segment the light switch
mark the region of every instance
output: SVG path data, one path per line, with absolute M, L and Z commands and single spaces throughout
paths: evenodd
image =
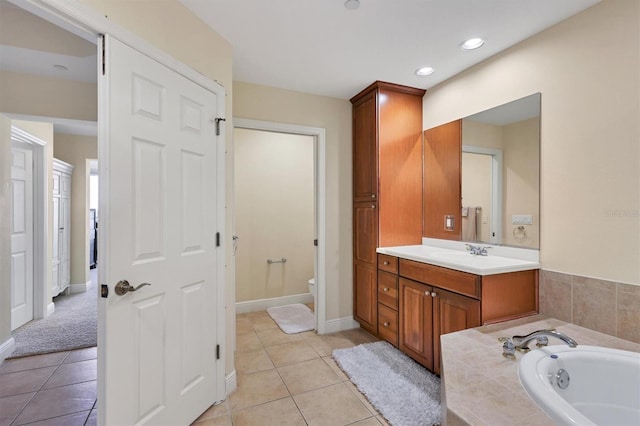
M 450 231 L 454 231 L 455 226 L 454 215 L 445 215 L 445 230 Z

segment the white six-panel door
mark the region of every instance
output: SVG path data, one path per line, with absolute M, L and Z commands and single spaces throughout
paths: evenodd
M 33 319 L 33 179 L 33 169 L 32 150 L 20 147 L 18 143 L 14 143 L 11 152 L 11 192 L 12 196 L 11 235 L 11 331 L 17 328 Z
M 104 315 L 105 321 L 99 326 L 99 377 L 103 377 L 99 392 L 99 415 L 104 424 L 123 425 L 146 424 L 163 425 L 187 425 L 216 401 L 225 398 L 218 394 L 220 376 L 216 359 L 218 303 L 218 269 L 216 248 L 217 144 L 224 143 L 215 133 L 218 99 L 216 95 L 111 37 L 106 36 L 106 72 L 99 82 L 100 95 L 108 98 L 108 110 L 102 112 L 99 161 L 101 178 L 100 189 L 101 234 L 100 283 L 109 284 L 108 298 L 101 298 L 99 315 Z M 120 296 L 115 294 L 115 284 L 126 279 L 134 288 L 143 283 L 152 284 Z

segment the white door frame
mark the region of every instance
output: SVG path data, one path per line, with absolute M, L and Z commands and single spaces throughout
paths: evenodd
M 326 147 L 325 128 L 320 128 L 241 118 L 233 118 L 234 128 L 239 128 L 309 136 L 314 137 L 314 152 L 316 171 L 316 198 L 317 236 L 318 244 L 316 252 L 316 298 L 315 302 L 316 326 L 318 334 L 323 334 L 327 332 L 326 317 L 326 212 Z M 229 259 L 232 264 L 230 269 L 235 270 L 235 258 Z
M 491 244 L 505 244 L 502 240 L 502 150 L 498 149 L 474 146 L 470 145 L 462 145 L 462 152 L 489 155 L 491 158 L 491 207 L 492 211 L 489 234 Z
M 8 0 L 12 3 L 89 41 L 97 43 L 101 34 L 109 34 L 138 51 L 204 88 L 216 93 L 222 86 L 196 71 L 140 37 L 107 19 L 95 10 L 75 0 Z M 218 307 L 217 332 L 221 342 L 226 342 L 225 311 L 225 249 L 226 243 L 232 236 L 222 236 L 220 249 L 216 251 L 218 265 L 222 265 L 218 271 Z M 225 143 L 218 143 L 217 192 L 218 219 L 217 229 L 225 230 Z M 103 338 L 104 312 L 98 311 L 98 401 L 103 400 L 106 388 L 105 372 L 100 360 L 100 352 L 105 350 Z M 109 222 L 108 209 L 101 209 L 102 225 L 99 229 L 99 263 L 106 266 L 105 257 L 104 235 Z M 107 106 L 106 99 L 98 93 L 98 126 L 103 125 Z M 217 368 L 218 378 L 225 378 L 226 351 L 222 350 Z M 107 145 L 98 138 L 98 159 L 101 164 L 106 164 Z M 217 395 L 226 395 L 225 380 L 219 380 Z M 98 284 L 104 283 L 104 267 L 98 270 Z M 108 166 L 102 171 L 104 182 L 108 181 Z M 100 198 L 106 201 L 102 194 L 107 195 L 106 189 L 101 183 Z M 225 141 L 225 126 L 221 126 L 220 140 Z M 104 424 L 104 411 L 99 410 L 99 423 Z M 224 98 L 220 101 L 224 106 Z
M 47 276 L 48 266 L 48 216 L 49 196 L 48 165 L 46 160 L 49 156 L 49 146 L 47 142 L 28 133 L 13 125 L 11 125 L 11 140 L 29 145 L 33 152 L 33 223 L 34 227 L 33 234 L 33 280 L 34 292 L 33 305 L 34 319 L 46 318 L 53 312 L 54 308 L 53 302 L 48 302 L 48 283 Z

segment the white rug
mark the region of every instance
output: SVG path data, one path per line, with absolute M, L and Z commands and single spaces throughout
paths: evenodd
M 385 341 L 362 344 L 351 348 L 334 350 L 332 356 L 341 368 L 369 401 L 392 426 L 426 426 L 439 424 L 441 420 L 440 395 L 440 379 L 402 353 Z
M 299 303 L 276 307 L 271 307 L 266 310 L 271 317 L 278 325 L 283 332 L 289 334 L 293 334 L 315 329 L 315 316 L 308 306 Z

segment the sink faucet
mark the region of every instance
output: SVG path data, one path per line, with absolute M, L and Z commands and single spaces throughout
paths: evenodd
M 472 255 L 477 255 L 486 256 L 488 255 L 488 251 L 486 251 L 492 247 L 488 246 L 484 246 L 468 244 L 465 244 L 466 250 L 471 252 Z
M 525 336 L 513 335 L 512 340 L 516 350 L 527 351 L 529 350 L 528 345 L 532 340 L 537 339 L 538 341 L 538 346 L 545 346 L 548 342 L 547 337 L 554 337 L 560 339 L 570 347 L 575 348 L 578 344 L 577 342 L 568 336 L 553 329 L 544 329 L 535 331 Z

